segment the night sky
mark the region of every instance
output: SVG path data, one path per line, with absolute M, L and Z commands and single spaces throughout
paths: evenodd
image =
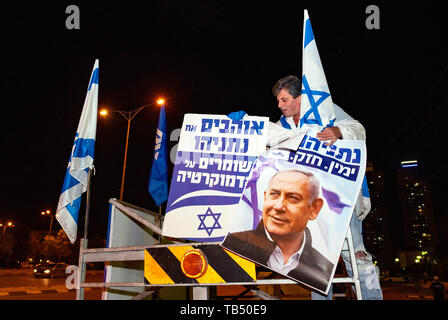
M 242 109 L 251 115 L 269 116 L 276 123 L 281 113 L 270 90 L 277 79 L 289 74 L 301 75 L 303 8 L 308 10 L 333 101 L 365 126 L 367 133 L 368 158 L 376 168 L 394 173 L 402 160 L 418 159 L 432 188 L 437 218 L 448 214 L 443 203 L 444 195 L 443 182 L 447 177 L 445 162 L 438 152 L 445 152 L 448 70 L 447 19 L 440 3 L 425 1 L 417 6 L 413 2 L 388 4 L 376 1 L 337 2 L 319 1 L 156 1 L 105 1 L 13 4 L 2 10 L 1 26 L 2 54 L 1 66 L 2 110 L 1 164 L 2 180 L 0 221 L 10 219 L 31 229 L 47 229 L 50 221 L 39 213 L 44 209 L 55 211 L 94 61 L 97 57 L 100 62 L 99 89 L 99 106 L 117 110 L 133 110 L 162 96 L 167 100 L 166 111 L 169 132 L 181 126 L 184 113 L 205 113 L 224 114 Z M 89 223 L 89 236 L 104 236 L 107 231 L 109 198 L 119 198 L 127 122 L 117 114 L 98 119 L 95 159 L 96 174 L 92 181 L 92 206 Z M 158 210 L 147 190 L 159 109 L 146 108 L 132 122 L 128 154 L 124 200 L 150 210 Z M 69 30 L 65 27 L 66 7 L 71 4 L 79 5 L 80 13 L 80 30 Z M 366 29 L 366 7 L 373 4 L 380 8 L 380 30 Z M 80 231 L 83 224 L 84 214 L 83 208 L 80 212 Z M 178 142 L 172 141 L 168 145 L 169 151 Z M 54 230 L 61 228 L 55 219 Z

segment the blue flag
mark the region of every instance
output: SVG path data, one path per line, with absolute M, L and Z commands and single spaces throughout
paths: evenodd
M 148 190 L 155 202 L 157 206 L 159 206 L 168 199 L 168 172 L 167 161 L 168 157 L 167 146 L 167 124 L 165 111 L 165 107 L 163 104 L 160 111 L 158 126 L 156 133 L 154 153 L 154 156 L 150 173 Z
M 93 169 L 94 153 L 96 134 L 98 103 L 99 65 L 99 61 L 96 59 L 89 83 L 87 92 L 81 116 L 76 133 L 74 143 L 71 152 L 56 212 L 56 218 L 64 230 L 72 244 L 76 241 L 79 209 L 81 204 L 81 196 L 87 190 L 89 171 Z

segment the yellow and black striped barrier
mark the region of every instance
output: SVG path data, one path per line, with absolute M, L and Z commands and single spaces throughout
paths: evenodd
M 153 285 L 186 284 L 194 284 L 196 283 L 205 284 L 237 282 L 254 282 L 256 278 L 255 264 L 228 251 L 216 244 L 199 244 L 197 245 L 173 245 L 153 247 L 145 249 L 144 271 L 145 283 Z

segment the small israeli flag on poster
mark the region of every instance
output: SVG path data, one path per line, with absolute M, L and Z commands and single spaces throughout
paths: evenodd
M 64 230 L 72 244 L 76 241 L 77 235 L 78 216 L 81 203 L 81 196 L 87 190 L 89 171 L 93 169 L 94 153 L 97 121 L 99 74 L 99 62 L 97 58 L 95 62 L 88 87 L 87 93 L 82 112 L 76 133 L 74 142 L 70 156 L 65 177 L 56 212 L 56 218 Z

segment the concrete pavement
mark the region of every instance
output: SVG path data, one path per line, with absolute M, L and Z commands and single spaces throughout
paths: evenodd
M 433 300 L 432 291 L 429 288 L 431 282 L 417 284 L 413 283 L 409 284 L 387 283 L 382 283 L 382 287 L 384 300 Z M 9 287 L 3 287 L 0 282 L 0 297 L 25 295 L 40 294 L 61 293 L 74 292 L 74 289 L 69 290 L 61 281 L 57 284 L 52 281 L 45 285 L 31 284 L 30 280 L 30 285 Z M 310 300 L 310 291 L 298 285 L 277 285 L 275 286 L 260 286 L 261 289 L 269 294 L 277 296 L 284 300 Z M 32 277 L 33 269 L 0 269 L 0 276 L 6 277 L 21 276 Z M 230 286 L 220 286 L 218 289 L 218 296 L 229 299 L 233 296 L 237 295 L 244 291 L 243 287 L 237 288 Z M 87 277 L 94 276 L 99 277 L 103 274 L 103 270 L 88 270 Z M 94 291 L 101 291 L 103 288 L 85 288 L 85 292 Z M 254 296 L 250 294 L 246 297 L 250 300 Z M 444 282 L 445 288 L 448 288 L 448 283 Z

